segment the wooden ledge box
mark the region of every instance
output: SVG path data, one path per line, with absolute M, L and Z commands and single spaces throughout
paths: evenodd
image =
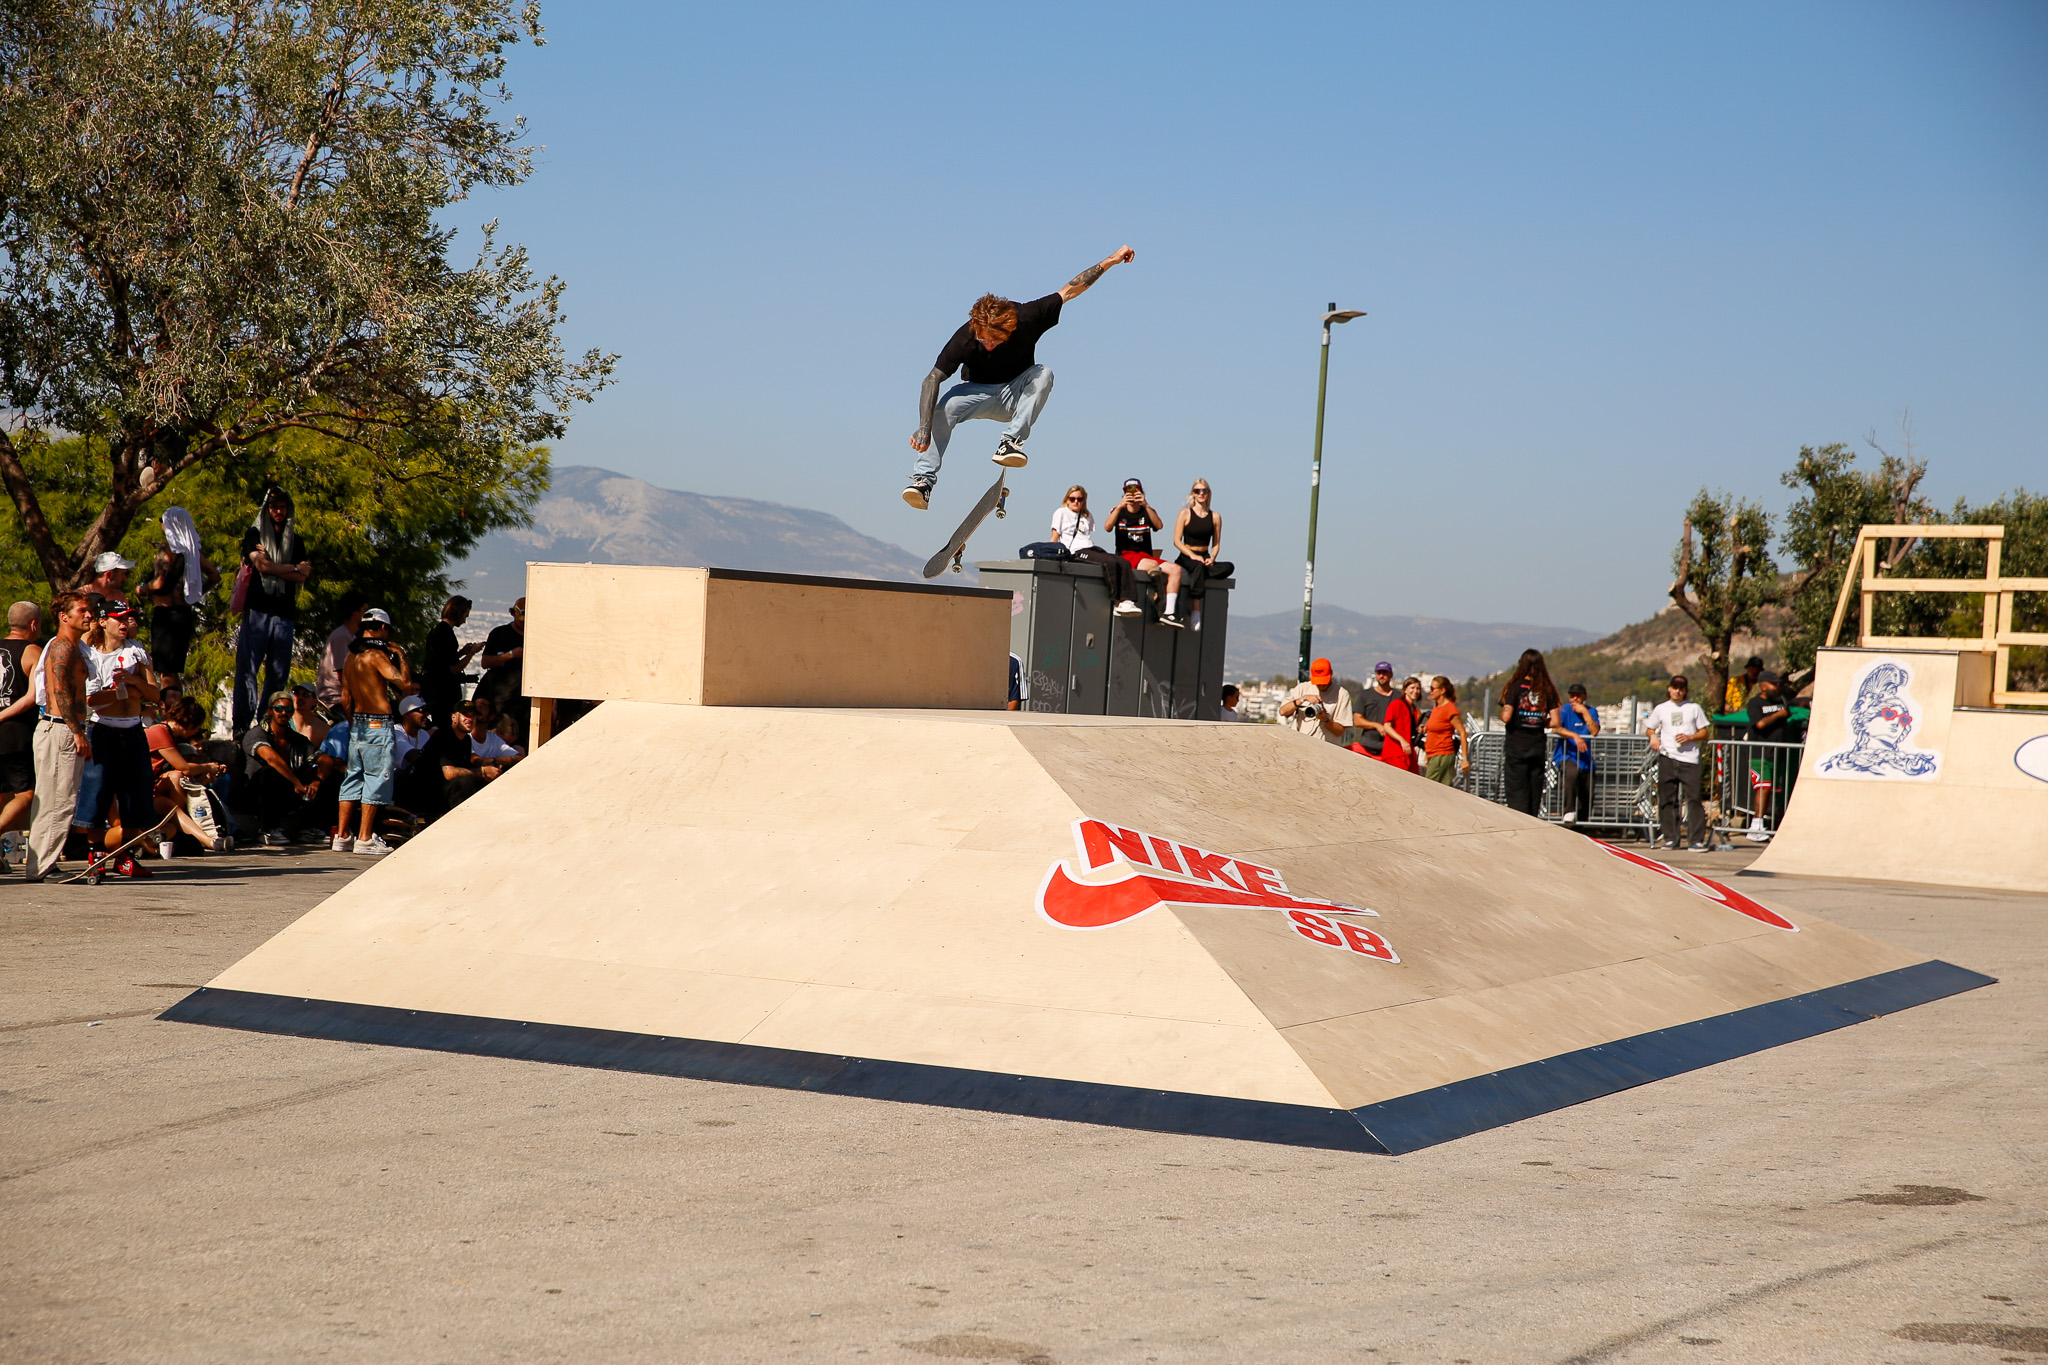
M 1002 709 L 1006 702 L 1012 593 L 1008 591 L 704 568 L 534 563 L 527 566 L 524 688 L 528 697 L 663 702 L 695 705 L 966 709 Z

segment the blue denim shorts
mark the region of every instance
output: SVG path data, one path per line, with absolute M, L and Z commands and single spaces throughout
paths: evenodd
M 352 718 L 346 769 L 338 800 L 378 806 L 390 805 L 394 791 L 394 736 L 397 724 L 395 718 L 382 715 L 359 715 Z

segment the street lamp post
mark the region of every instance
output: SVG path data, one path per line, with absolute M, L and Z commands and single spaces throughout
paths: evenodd
M 1322 316 L 1321 355 L 1311 480 L 1311 492 L 1303 611 L 1297 681 L 1308 681 L 1311 655 L 1312 615 L 1321 460 L 1330 341 L 1332 325 L 1366 315 L 1363 310 L 1339 310 L 1332 301 Z

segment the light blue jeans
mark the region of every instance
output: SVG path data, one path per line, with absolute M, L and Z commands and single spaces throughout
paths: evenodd
M 937 475 L 955 425 L 972 418 L 1007 421 L 1003 434 L 1021 443 L 1028 438 L 1029 432 L 1052 389 L 1054 376 L 1048 367 L 1038 363 L 1004 384 L 961 383 L 944 392 L 934 412 L 931 447 L 917 456 L 913 471 L 920 475 Z
M 235 736 L 239 738 L 256 718 L 262 718 L 264 697 L 288 685 L 295 619 L 251 608 L 245 612 L 238 637 L 233 714 Z

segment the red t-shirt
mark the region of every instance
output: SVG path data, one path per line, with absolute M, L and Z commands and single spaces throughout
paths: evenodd
M 150 758 L 153 777 L 161 776 L 170 766 L 162 756 L 161 750 L 176 746 L 167 724 L 157 724 L 146 727 L 145 738 L 150 751 Z
M 1396 696 L 1389 701 L 1384 723 L 1404 739 L 1412 735 L 1414 727 L 1413 713 L 1404 697 Z M 1411 749 L 1405 749 L 1401 744 L 1390 738 L 1383 743 L 1379 757 L 1384 762 L 1402 769 L 1411 769 L 1415 766 Z

